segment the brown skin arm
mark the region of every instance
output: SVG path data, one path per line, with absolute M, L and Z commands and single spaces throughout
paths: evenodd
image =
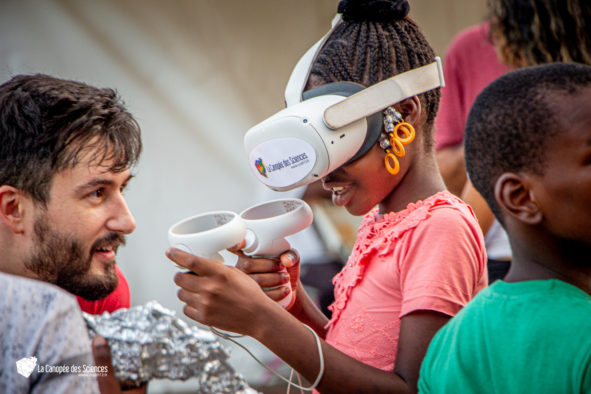
M 428 347 L 433 337 L 436 333 L 451 317 L 439 312 L 425 310 L 421 310 L 410 313 L 401 319 L 401 324 L 396 364 L 394 371 L 397 374 L 406 382 L 411 392 L 415 393 L 419 390 L 417 386 L 419 377 L 420 368 Z
M 494 220 L 494 216 L 486 201 L 474 187 L 468 179 L 462 193 L 461 197 L 467 204 L 471 206 L 484 235 L 486 235 Z
M 235 267 L 247 274 L 265 290 L 265 294 L 271 299 L 277 302 L 281 300 L 286 294 L 284 288 L 269 290 L 265 289 L 270 288 L 286 283 L 289 280 L 295 296 L 293 302 L 288 309 L 290 313 L 303 323 L 313 328 L 318 335 L 323 338 L 325 337 L 325 331 L 324 327 L 327 323 L 328 319 L 312 300 L 307 293 L 299 280 L 300 266 L 299 254 L 294 250 L 290 250 L 282 254 L 279 259 L 275 260 L 249 258 L 238 250 L 233 249 L 232 252 L 239 257 Z M 290 278 L 285 277 L 284 267 Z
M 436 152 L 436 158 L 439 169 L 446 186 L 450 192 L 457 196 L 461 196 L 462 191 L 466 182 L 466 174 L 464 158 L 464 149 L 463 144 L 442 148 Z
M 115 394 L 119 393 L 132 394 L 145 394 L 147 391 L 147 382 L 136 388 L 122 389 L 119 382 L 115 377 L 114 370 L 112 366 L 110 348 L 106 339 L 100 336 L 95 336 L 92 340 L 92 350 L 94 361 L 96 366 L 107 366 L 107 375 L 98 375 L 97 380 L 99 387 L 99 391 L 103 394 Z
M 180 287 L 178 298 L 185 303 L 184 313 L 192 319 L 207 325 L 253 337 L 285 361 L 311 383 L 318 377 L 320 361 L 314 336 L 300 321 L 265 294 L 258 283 L 249 275 L 234 267 L 223 266 L 217 262 L 197 257 L 176 249 L 169 249 L 166 254 L 171 260 L 197 274 L 179 273 L 175 274 L 175 283 Z M 432 336 L 448 317 L 434 312 L 421 312 L 411 313 L 402 319 L 401 334 L 398 356 L 400 365 L 394 373 L 373 368 L 346 355 L 321 340 L 325 363 L 324 375 L 317 388 L 321 393 L 416 393 L 416 385 L 421 361 Z M 307 301 L 301 300 L 303 310 Z

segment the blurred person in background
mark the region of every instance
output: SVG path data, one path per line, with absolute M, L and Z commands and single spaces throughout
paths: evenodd
M 438 165 L 448 189 L 472 206 L 485 236 L 488 259 L 489 282 L 503 278 L 509 269 L 512 253 L 506 233 L 494 216 L 486 202 L 474 188 L 466 177 L 463 142 L 465 125 L 468 113 L 475 98 L 485 86 L 507 71 L 529 66 L 555 62 L 574 62 L 591 64 L 591 36 L 588 31 L 591 24 L 591 4 L 583 0 L 487 0 L 488 16 L 485 22 L 462 31 L 452 42 L 446 55 L 444 68 L 446 87 L 442 89 L 441 105 L 436 120 L 435 134 Z

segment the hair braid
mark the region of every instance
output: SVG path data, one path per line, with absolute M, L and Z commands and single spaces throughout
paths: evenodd
M 310 77 L 325 83 L 340 81 L 350 81 L 369 86 L 395 75 L 430 63 L 434 60 L 435 54 L 417 25 L 407 15 L 408 7 L 395 10 L 395 14 L 382 13 L 376 16 L 368 12 L 361 15 L 353 16 L 345 14 L 343 20 L 333 31 L 319 52 L 310 72 Z M 436 89 L 420 95 L 421 104 L 426 113 L 425 132 L 425 145 L 429 150 L 433 145 L 432 128 L 439 103 L 440 91 Z M 349 2 L 348 7 L 355 6 Z
M 372 84 L 375 83 L 372 79 L 378 79 L 382 75 L 381 70 L 380 63 L 380 56 L 371 56 L 371 53 L 381 53 L 378 49 L 377 28 L 376 24 L 368 24 L 368 41 L 367 45 L 363 48 L 364 56 L 367 60 L 368 68 L 367 68 L 370 78 Z
M 379 45 L 378 56 L 379 54 L 379 59 L 377 60 L 381 67 L 382 75 L 393 75 L 393 68 L 390 61 L 393 55 L 393 48 L 389 41 L 388 41 L 386 37 L 387 31 L 383 25 L 379 25 L 379 32 L 377 36 Z

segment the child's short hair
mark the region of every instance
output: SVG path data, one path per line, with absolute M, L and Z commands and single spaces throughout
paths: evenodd
M 505 74 L 485 88 L 478 96 L 471 109 L 467 121 L 465 133 L 465 156 L 468 175 L 474 186 L 485 199 L 499 221 L 503 222 L 500 209 L 495 200 L 494 193 L 495 184 L 499 176 L 506 172 L 528 171 L 537 174 L 542 174 L 547 163 L 544 162 L 544 153 L 551 143 L 550 138 L 563 131 L 566 126 L 560 120 L 560 114 L 556 114 L 554 105 L 561 97 L 577 94 L 583 88 L 591 85 L 591 66 L 574 63 L 553 63 L 551 64 L 529 67 Z

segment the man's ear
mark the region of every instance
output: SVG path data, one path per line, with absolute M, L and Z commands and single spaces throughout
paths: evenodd
M 421 102 L 417 96 L 413 96 L 400 102 L 395 105 L 395 107 L 400 113 L 403 117 L 404 121 L 416 126 L 419 119 L 420 119 L 422 112 Z
M 25 200 L 26 198 L 20 190 L 12 186 L 6 185 L 0 185 L 0 220 L 15 233 L 22 233 L 24 230 L 24 222 Z
M 497 179 L 494 192 L 496 201 L 505 213 L 510 215 L 522 222 L 529 225 L 535 225 L 540 223 L 543 219 L 543 215 L 535 201 L 532 195 L 532 191 L 527 182 L 522 176 L 514 173 L 504 173 Z

